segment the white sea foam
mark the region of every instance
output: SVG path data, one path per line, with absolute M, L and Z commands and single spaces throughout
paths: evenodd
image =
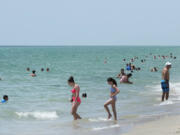
M 58 118 L 58 116 L 56 112 L 41 112 L 38 111 L 34 112 L 16 112 L 16 116 L 17 114 L 19 118 L 27 118 L 31 117 L 36 119 L 45 120 L 52 120 Z
M 95 131 L 107 129 L 120 127 L 120 125 L 118 124 L 114 125 L 101 127 L 98 127 L 91 129 Z
M 160 102 L 160 106 L 165 105 L 170 105 L 174 103 L 173 101 L 165 101 L 161 103 Z
M 98 118 L 89 118 L 88 120 L 92 122 L 96 122 L 107 121 L 111 121 L 113 119 L 109 119 L 100 117 Z

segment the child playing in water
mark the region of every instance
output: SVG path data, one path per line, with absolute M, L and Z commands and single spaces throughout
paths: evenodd
M 8 100 L 8 95 L 4 95 L 3 98 L 0 103 L 6 103 Z
M 37 71 L 33 70 L 31 75 L 32 77 L 36 77 L 36 72 Z
M 112 105 L 112 110 L 114 115 L 114 119 L 117 120 L 116 108 L 116 104 L 117 96 L 116 95 L 121 91 L 117 88 L 117 84 L 116 80 L 115 80 L 112 78 L 108 78 L 107 81 L 110 86 L 111 86 L 110 91 L 110 99 L 104 104 L 104 108 L 105 108 L 108 114 L 108 118 L 109 120 L 112 116 L 109 110 L 108 105 L 112 104 L 110 105 Z

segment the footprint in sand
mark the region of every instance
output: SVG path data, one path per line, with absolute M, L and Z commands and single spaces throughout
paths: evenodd
M 177 132 L 176 130 L 176 134 L 180 134 L 180 129 L 179 127 Z

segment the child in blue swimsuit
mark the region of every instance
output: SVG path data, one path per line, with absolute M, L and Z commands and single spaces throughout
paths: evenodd
M 8 100 L 8 96 L 6 95 L 4 95 L 2 101 L 1 99 L 1 103 L 6 103 Z
M 104 107 L 108 114 L 108 118 L 109 120 L 112 116 L 109 110 L 108 105 L 110 105 L 111 103 L 112 107 L 112 110 L 114 115 L 114 119 L 117 120 L 116 107 L 117 96 L 116 95 L 120 92 L 118 88 L 117 89 L 117 85 L 116 80 L 115 80 L 112 78 L 108 78 L 107 81 L 110 86 L 111 86 L 110 91 L 110 99 L 107 101 L 106 102 L 104 105 Z

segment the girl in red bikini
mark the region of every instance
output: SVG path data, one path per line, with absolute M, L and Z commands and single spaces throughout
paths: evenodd
M 80 89 L 79 85 L 75 83 L 74 78 L 71 76 L 68 80 L 69 87 L 70 86 L 74 89 L 71 90 L 72 94 L 72 99 L 71 100 L 72 104 L 72 108 L 71 112 L 72 116 L 73 114 L 74 120 L 80 119 L 82 118 L 78 115 L 80 114 L 77 114 L 77 110 L 80 104 L 81 104 L 81 100 L 79 96 Z

